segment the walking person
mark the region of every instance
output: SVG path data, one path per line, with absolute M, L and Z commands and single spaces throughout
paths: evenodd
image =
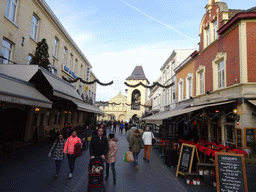
M 133 124 L 130 130 L 128 131 L 127 136 L 127 141 L 130 143 L 132 137 L 134 132 L 137 128 L 136 129 L 136 125 Z
M 114 119 L 113 126 L 113 132 L 116 132 L 116 129 L 117 123 Z
M 53 145 L 48 155 L 49 159 L 52 156 L 55 161 L 56 172 L 55 173 L 55 178 L 59 178 L 58 177 L 60 170 L 62 162 L 64 158 L 64 154 L 63 151 L 66 140 L 64 139 L 62 134 L 59 134 L 58 137 L 59 138 L 55 140 Z
M 71 123 L 67 123 L 66 127 L 63 129 L 63 135 L 65 139 L 66 139 L 71 136 L 71 135 L 73 131 L 72 125 L 69 124 Z
M 115 168 L 116 154 L 118 150 L 117 147 L 117 140 L 115 139 L 115 135 L 112 133 L 110 133 L 108 137 L 108 152 L 107 152 L 105 161 L 106 163 L 106 174 L 105 181 L 109 176 L 109 166 L 111 165 L 112 172 L 113 176 L 113 181 L 115 185 L 116 183 L 116 173 Z
M 92 141 L 91 139 L 90 149 L 90 153 L 91 159 L 94 159 L 96 157 L 101 157 L 104 161 L 108 150 L 108 142 L 107 138 L 103 136 L 103 128 L 100 127 L 98 130 L 98 132 L 97 136 L 93 136 Z
M 127 135 L 128 128 L 129 126 L 127 122 L 125 122 L 125 126 L 124 124 L 126 133 Z
M 65 144 L 64 149 L 64 153 L 67 153 L 70 171 L 69 178 L 70 180 L 72 177 L 72 175 L 74 168 L 76 157 L 76 155 L 74 153 L 75 144 L 80 143 L 82 147 L 82 144 L 81 139 L 77 137 L 77 135 L 76 131 L 73 131 L 72 135 L 68 138 Z
M 146 127 L 146 131 L 144 132 L 142 137 L 144 144 L 144 155 L 143 159 L 147 161 L 148 162 L 149 162 L 151 151 L 152 143 L 152 139 L 155 139 L 153 134 L 149 129 L 149 127 Z
M 139 170 L 138 161 L 138 156 L 140 152 L 142 146 L 141 145 L 142 140 L 142 136 L 138 129 L 137 128 L 134 132 L 130 142 L 128 150 L 131 150 L 129 151 L 133 152 L 134 160 L 135 169 L 138 170 Z
M 89 140 L 91 139 L 88 139 L 92 137 L 92 132 L 89 128 L 89 126 L 86 126 L 85 131 L 84 129 L 85 139 L 85 144 L 86 150 L 89 146 L 90 141 Z
M 122 123 L 121 121 L 120 128 L 121 134 L 122 134 L 124 127 L 123 121 Z

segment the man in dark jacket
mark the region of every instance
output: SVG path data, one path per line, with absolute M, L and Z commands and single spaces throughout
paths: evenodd
M 71 123 L 67 123 L 67 125 L 63 130 L 63 135 L 65 139 L 69 138 L 72 134 L 73 130 L 71 125 L 69 124 Z
M 91 141 L 90 148 L 90 153 L 91 159 L 92 159 L 98 156 L 102 157 L 103 161 L 105 158 L 106 154 L 108 150 L 108 141 L 106 137 L 104 136 L 103 135 L 103 131 L 104 131 L 102 127 L 101 126 L 98 130 L 98 134 L 97 136 L 93 136 Z

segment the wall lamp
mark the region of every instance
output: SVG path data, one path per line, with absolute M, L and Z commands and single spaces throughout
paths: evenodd
M 240 119 L 240 115 L 237 114 L 237 109 L 233 109 L 232 111 L 234 115 L 234 118 L 238 123 Z
M 35 109 L 35 112 L 39 112 L 40 110 L 37 106 Z

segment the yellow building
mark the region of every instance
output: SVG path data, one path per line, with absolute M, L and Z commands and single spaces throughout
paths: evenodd
M 96 84 L 87 86 L 79 81 L 72 83 L 63 80 L 63 77 L 69 80 L 73 80 L 79 77 L 87 81 L 92 81 L 98 79 L 91 70 L 92 67 L 90 63 L 44 0 L 2 0 L 0 8 L 0 45 L 1 49 L 0 56 L 0 73 L 2 79 L 12 86 L 18 81 L 20 85 L 31 91 L 26 92 L 20 88 L 16 87 L 17 90 L 12 90 L 6 87 L 6 90 L 0 90 L 0 114 L 5 115 L 3 119 L 11 119 L 5 114 L 10 114 L 20 108 L 19 113 L 14 113 L 18 117 L 25 117 L 23 118 L 17 118 L 20 126 L 18 127 L 11 122 L 7 120 L 3 122 L 3 128 L 0 134 L 4 135 L 9 131 L 13 133 L 12 138 L 20 140 L 31 140 L 35 131 L 35 127 L 42 126 L 47 130 L 63 128 L 66 123 L 70 123 L 75 126 L 80 126 L 86 123 L 92 122 L 92 119 L 96 120 L 95 113 L 103 113 L 94 105 L 96 96 Z M 42 39 L 46 39 L 49 49 L 49 59 L 51 66 L 51 71 L 44 70 L 35 64 L 30 65 L 31 59 L 35 52 L 37 45 Z M 44 84 L 43 87 L 37 79 L 43 79 Z M 37 103 L 40 97 L 44 104 Z M 32 87 L 31 83 L 35 85 L 38 90 Z M 7 79 L 12 76 L 15 79 Z M 10 126 L 13 130 L 7 130 Z M 39 94 L 44 94 L 45 98 Z M 34 95 L 31 94 L 33 90 Z
M 136 85 L 141 82 L 145 85 L 149 85 L 149 82 L 146 77 L 143 70 L 142 66 L 136 66 L 131 75 L 126 79 L 128 84 L 130 85 L 127 89 L 127 97 L 123 96 L 120 91 L 120 93 L 108 101 L 109 104 L 105 105 L 101 103 L 99 103 L 100 109 L 104 111 L 105 113 L 104 115 L 100 115 L 98 118 L 99 121 L 104 120 L 128 120 L 135 117 L 141 118 L 145 112 L 146 108 L 144 106 L 148 98 L 148 89 L 141 85 L 134 87 L 132 86 Z

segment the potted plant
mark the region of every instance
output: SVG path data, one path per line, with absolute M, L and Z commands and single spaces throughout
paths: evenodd
M 203 170 L 201 169 L 199 169 L 199 175 L 203 175 Z
M 190 184 L 190 177 L 187 177 L 186 179 L 186 183 L 189 184 Z

